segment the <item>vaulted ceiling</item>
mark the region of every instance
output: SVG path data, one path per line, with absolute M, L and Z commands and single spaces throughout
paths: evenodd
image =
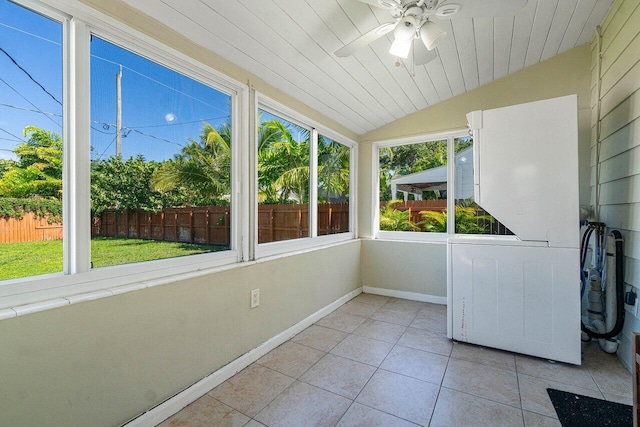
M 384 36 L 348 57 L 340 58 L 333 55 L 336 50 L 383 23 L 392 21 L 388 11 L 356 0 L 124 0 L 129 4 L 243 68 L 358 134 L 362 134 L 405 116 L 546 59 L 590 40 L 614 0 L 529 0 L 514 16 L 434 19 L 448 34 L 436 49 L 437 57 L 424 65 L 413 66 L 411 60 L 401 60 L 397 67 L 395 57 L 388 53 L 394 33 Z M 485 3 L 489 7 L 497 0 L 465 0 Z

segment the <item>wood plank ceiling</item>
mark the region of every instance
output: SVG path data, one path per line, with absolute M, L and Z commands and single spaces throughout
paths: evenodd
M 388 53 L 392 40 L 392 34 L 383 37 L 349 57 L 339 58 L 332 53 L 362 34 L 391 19 L 387 11 L 355 0 L 124 0 L 129 4 L 266 81 L 358 134 L 362 134 L 405 116 L 546 59 L 590 40 L 614 0 L 531 0 L 514 16 L 506 17 L 441 20 L 437 22 L 448 34 L 437 48 L 437 58 L 412 70 L 411 60 L 407 60 L 396 66 L 396 58 Z

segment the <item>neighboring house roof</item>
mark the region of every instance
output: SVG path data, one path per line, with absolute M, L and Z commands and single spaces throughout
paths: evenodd
M 399 191 L 421 196 L 423 191 L 443 191 L 447 189 L 447 168 L 445 164 L 437 167 L 398 177 L 390 180 L 391 191 L 394 196 Z M 455 154 L 456 176 L 456 199 L 465 199 L 473 197 L 473 146 L 470 146 Z

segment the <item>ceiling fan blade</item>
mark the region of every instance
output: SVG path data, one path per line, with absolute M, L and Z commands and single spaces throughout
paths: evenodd
M 482 1 L 476 0 L 444 0 L 437 6 L 436 11 L 449 5 L 459 5 L 460 9 L 458 12 L 449 16 L 437 14 L 438 19 L 463 18 L 480 18 L 489 17 L 512 16 L 522 9 L 527 4 L 527 0 L 486 0 Z
M 352 54 L 388 33 L 392 31 L 395 28 L 396 22 L 392 22 L 388 23 L 385 23 L 362 35 L 335 52 L 336 57 L 346 57 Z
M 375 7 L 386 9 L 390 9 L 395 7 L 391 4 L 396 2 L 394 0 L 383 2 L 382 3 L 377 0 L 356 0 L 367 4 L 368 4 Z
M 414 65 L 423 65 L 437 58 L 437 54 L 435 49 L 429 51 L 420 39 L 415 39 L 413 47 L 414 49 Z

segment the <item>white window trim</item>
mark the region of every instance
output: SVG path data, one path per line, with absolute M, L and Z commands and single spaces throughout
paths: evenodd
M 255 259 L 270 257 L 290 252 L 294 252 L 325 245 L 355 239 L 357 235 L 356 222 L 357 190 L 356 186 L 357 176 L 357 151 L 358 143 L 328 128 L 284 105 L 268 97 L 256 92 L 254 109 L 256 118 L 255 134 L 258 130 L 257 115 L 258 108 L 266 111 L 311 131 L 310 152 L 311 163 L 309 217 L 310 237 L 258 244 L 257 197 L 257 137 L 255 137 L 252 149 L 256 172 L 253 182 L 255 189 L 252 193 L 255 197 L 254 203 L 256 214 L 252 224 L 254 231 L 255 239 L 253 239 Z M 350 180 L 349 203 L 349 232 L 330 235 L 317 236 L 317 137 L 318 133 L 350 148 Z
M 455 185 L 455 170 L 450 165 L 449 159 L 453 159 L 455 148 L 453 143 L 456 137 L 468 136 L 468 128 L 463 128 L 438 133 L 424 134 L 408 137 L 378 141 L 372 143 L 372 178 L 372 231 L 373 239 L 401 241 L 413 241 L 439 243 L 446 243 L 446 240 L 454 235 L 455 225 L 450 213 L 454 211 L 455 199 L 454 191 Z M 379 148 L 395 147 L 405 145 L 447 139 L 447 212 L 449 213 L 446 233 L 399 231 L 383 231 L 379 229 L 379 197 L 380 193 L 379 182 Z
M 46 301 L 70 301 L 73 295 L 92 293 L 102 296 L 114 295 L 113 288 L 129 285 L 144 288 L 148 282 L 156 280 L 174 281 L 181 275 L 207 270 L 237 263 L 246 258 L 244 248 L 248 226 L 240 212 L 246 212 L 249 206 L 240 183 L 247 180 L 247 169 L 244 165 L 241 141 L 249 139 L 246 112 L 248 108 L 248 87 L 189 57 L 81 3 L 62 0 L 47 0 L 40 2 L 29 0 L 16 0 L 17 4 L 28 8 L 63 23 L 63 78 L 65 127 L 63 134 L 64 154 L 63 201 L 64 235 L 63 246 L 64 272 L 9 280 L 0 282 L 0 318 L 12 317 L 11 312 L 20 312 L 19 307 L 39 303 L 47 309 L 61 304 Z M 90 99 L 89 34 L 94 34 L 207 85 L 232 96 L 232 175 L 231 192 L 232 196 L 231 250 L 129 264 L 90 270 L 90 170 L 89 155 Z M 86 141 L 80 145 L 74 141 Z

